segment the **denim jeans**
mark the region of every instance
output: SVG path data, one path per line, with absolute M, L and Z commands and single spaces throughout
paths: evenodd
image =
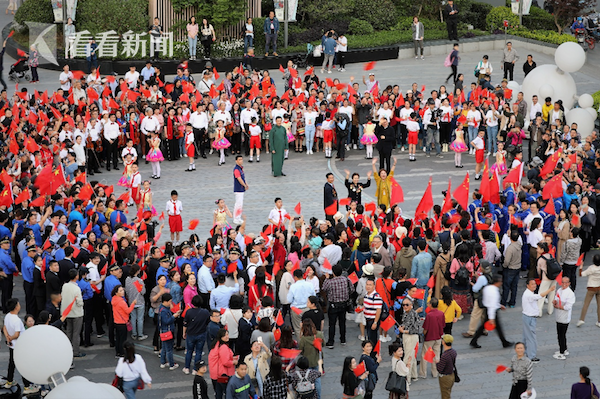
M 305 143 L 307 150 L 312 151 L 314 144 L 315 133 L 316 129 L 314 125 L 306 125 L 305 128 Z
M 494 153 L 497 152 L 497 141 L 498 127 L 497 125 L 495 126 L 487 126 L 487 148 L 488 152 Z
M 477 137 L 478 133 L 478 128 L 477 128 L 473 126 L 468 126 L 468 141 L 469 139 L 468 146 L 469 148 L 473 148 L 472 147 L 470 143 Z
M 206 332 L 198 335 L 187 335 L 186 340 L 186 349 L 185 368 L 189 369 L 191 365 L 192 353 L 195 350 L 194 364 L 200 360 L 201 360 L 203 348 L 206 340 Z
M 272 48 L 274 53 L 277 51 L 277 34 L 272 34 L 268 33 L 270 34 L 266 34 L 265 50 L 265 54 L 269 52 L 269 46 L 270 44 Z
M 439 130 L 436 128 L 429 127 L 427 128 L 426 145 L 426 152 L 429 156 L 431 149 L 431 145 L 434 144 L 437 156 L 441 153 L 440 140 Z
M 367 340 L 371 341 L 372 343 L 376 343 L 378 340 L 378 328 L 374 329 L 373 331 L 372 327 L 374 323 L 374 319 L 366 319 L 366 325 L 365 329 L 366 335 Z
M 318 399 L 322 398 L 321 397 L 321 377 L 320 377 L 315 380 L 315 388 L 317 394 L 316 397 Z M 318 367 L 310 367 L 310 369 L 318 371 Z
M 185 148 L 185 137 L 180 137 L 182 138 L 178 138 L 179 153 L 183 156 L 183 154 L 187 154 L 187 152 Z
M 244 53 L 247 54 L 248 48 L 253 48 L 253 41 L 254 37 L 251 35 L 245 35 L 244 38 Z
M 160 358 L 161 360 L 161 364 L 166 364 L 168 360 L 168 363 L 171 368 L 174 364 L 173 353 L 173 349 L 174 339 L 171 339 L 167 341 L 162 341 L 162 345 Z
M 523 327 L 523 341 L 525 344 L 527 357 L 530 359 L 535 359 L 537 352 L 536 326 L 537 319 L 534 317 L 528 316 L 524 314 L 522 315 Z
M 136 336 L 139 337 L 143 335 L 144 315 L 145 310 L 145 306 L 139 306 L 141 307 L 136 307 L 132 310 L 130 318 L 132 326 L 132 336 Z
M 123 381 L 123 390 L 126 399 L 135 399 L 135 393 L 137 390 L 139 380 L 137 379 L 130 381 Z
M 358 126 L 358 141 L 359 149 L 364 149 L 364 145 L 361 143 L 361 139 L 364 133 L 364 125 L 359 123 Z
M 196 55 L 196 50 L 197 46 L 198 38 L 197 36 L 193 38 L 192 38 L 188 36 L 188 40 L 189 52 L 190 57 L 195 57 Z
M 417 286 L 418 289 L 424 289 L 424 298 L 423 300 L 419 299 L 416 299 L 418 305 L 415 309 L 415 312 L 418 307 L 422 308 L 422 311 L 418 313 L 420 317 L 424 317 L 426 316 L 426 312 L 425 311 L 427 307 L 427 300 L 429 292 L 429 287 L 427 286 L 421 287 Z
M 515 306 L 516 303 L 517 291 L 518 286 L 520 269 L 504 269 L 503 280 L 503 285 L 501 305 L 502 303 L 504 305 Z M 508 299 L 509 295 L 510 291 L 510 299 Z

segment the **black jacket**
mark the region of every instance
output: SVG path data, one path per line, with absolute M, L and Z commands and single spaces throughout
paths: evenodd
M 47 271 L 45 275 L 46 277 L 46 299 L 50 299 L 51 292 L 52 293 L 60 293 L 62 288 L 63 283 L 61 281 L 58 275 L 57 274 L 50 271 Z
M 382 126 L 377 126 L 375 133 L 379 140 L 376 145 L 379 151 L 387 151 L 391 152 L 394 146 L 395 142 L 395 133 L 393 127 L 389 126 L 385 128 Z
M 76 267 L 75 263 L 71 260 L 66 258 L 59 261 L 58 262 L 59 266 L 59 270 L 58 275 L 62 283 L 66 283 L 70 280 L 68 276 L 69 270 L 71 269 L 75 269 Z
M 33 274 L 34 284 L 34 297 L 46 297 L 46 286 L 44 280 L 42 279 L 41 270 L 34 268 Z
M 338 197 L 336 189 L 330 184 L 329 183 L 325 183 L 324 188 L 324 208 L 326 209 L 337 201 Z M 339 209 L 339 206 L 335 208 Z

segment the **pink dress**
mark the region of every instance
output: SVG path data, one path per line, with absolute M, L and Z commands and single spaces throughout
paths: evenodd
M 218 149 L 217 150 L 229 148 L 231 144 L 224 136 L 225 129 L 223 128 L 221 132 L 217 129 L 217 136 L 216 134 L 217 140 L 216 138 L 212 145 L 214 149 Z
M 373 145 L 377 143 L 378 142 L 378 138 L 377 137 L 374 133 L 375 128 L 375 124 L 369 123 L 368 123 L 364 125 L 364 130 L 362 138 L 360 140 L 361 144 L 368 145 Z
M 504 151 L 500 152 L 499 150 L 496 155 L 496 162 L 492 165 L 491 170 L 493 173 L 497 171 L 498 175 L 502 176 L 503 175 L 507 174 L 507 169 L 506 164 L 505 157 L 504 153 L 507 153 Z
M 450 149 L 455 152 L 460 153 L 467 151 L 467 147 L 464 141 L 463 136 L 464 132 L 460 130 L 456 130 L 455 133 L 456 134 L 456 138 L 450 145 Z

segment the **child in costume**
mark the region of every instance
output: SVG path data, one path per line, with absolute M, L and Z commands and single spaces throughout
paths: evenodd
M 128 188 L 132 185 L 131 184 L 132 171 L 131 167 L 134 163 L 132 154 L 127 154 L 125 155 L 124 164 L 124 169 L 122 177 L 119 180 L 117 184 L 120 186 Z
M 157 212 L 152 203 L 152 193 L 150 187 L 150 182 L 147 180 L 143 182 L 143 188 L 140 193 L 141 203 L 142 208 L 143 206 L 143 212 L 147 211 L 151 212 L 152 216 L 156 216 Z
M 377 143 L 378 139 L 374 132 L 376 127 L 376 125 L 372 123 L 372 119 L 369 115 L 367 118 L 367 123 L 363 125 L 363 135 L 360 141 L 362 144 L 366 146 L 366 159 L 372 159 L 373 155 L 373 145 Z
M 220 152 L 219 166 L 225 163 L 225 149 L 230 147 L 231 143 L 225 138 L 225 134 L 226 130 L 223 125 L 225 123 L 221 120 L 217 120 L 217 124 L 215 140 L 213 143 L 213 147 Z
M 461 157 L 463 152 L 467 151 L 467 147 L 464 141 L 463 121 L 462 123 L 459 119 L 455 133 L 456 138 L 450 145 L 450 149 L 455 152 L 455 168 L 463 168 Z
M 152 132 L 151 137 L 148 141 L 151 147 L 149 152 L 146 157 L 147 161 L 151 162 L 153 174 L 152 173 L 152 178 L 156 179 L 160 179 L 160 174 L 161 170 L 160 166 L 160 162 L 164 160 L 163 154 L 160 149 L 160 145 L 161 141 L 159 137 L 157 132 Z
M 195 149 L 193 128 L 191 123 L 187 123 L 185 129 L 184 141 L 185 143 L 185 149 L 189 162 L 189 166 L 185 171 L 196 171 L 195 162 Z M 224 122 L 220 119 L 221 124 Z M 214 146 L 214 141 L 213 144 Z
M 222 236 L 226 238 L 227 232 L 231 227 L 227 221 L 227 217 L 233 217 L 231 212 L 226 205 L 223 199 L 219 199 L 215 202 L 219 207 L 214 211 L 213 218 L 213 228 L 218 227 L 222 229 Z
M 504 149 L 504 142 L 498 142 L 497 145 L 498 148 L 496 154 L 496 162 L 492 165 L 491 169 L 492 173 L 497 171 L 498 175 L 502 176 L 507 174 L 506 159 L 507 152 Z

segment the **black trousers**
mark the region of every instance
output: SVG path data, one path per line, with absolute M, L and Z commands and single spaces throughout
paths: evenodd
M 99 169 L 98 158 L 97 160 L 97 155 L 94 150 L 95 149 L 87 149 L 87 163 L 86 161 L 87 169 L 88 173 L 97 171 Z
M 340 159 L 344 159 L 345 158 L 347 135 L 343 135 L 343 136 L 338 134 L 337 137 L 337 147 L 336 152 L 337 150 L 337 155 Z
M 511 62 L 504 62 L 504 79 L 509 79 L 507 80 L 511 81 L 513 80 L 514 68 L 514 64 Z
M 342 51 L 335 53 L 337 54 L 337 58 L 340 68 L 345 68 L 346 64 L 346 52 L 340 52 Z
M 39 81 L 39 75 L 38 77 L 37 67 L 31 67 L 32 77 L 32 82 L 36 82 Z
M 448 19 L 447 21 L 447 25 L 448 39 L 451 40 L 458 40 L 457 27 L 457 20 L 455 19 Z
M 239 133 L 233 133 L 233 134 L 230 141 L 231 141 L 232 146 L 231 147 L 232 155 L 235 153 L 240 152 L 242 147 L 242 132 L 237 132 Z
M 446 81 L 450 79 L 450 77 L 453 77 L 453 83 L 455 84 L 457 80 L 457 65 L 451 65 L 451 68 L 452 72 L 448 76 L 446 79 Z
M 96 333 L 100 334 L 104 332 L 103 326 L 105 319 L 104 315 L 106 311 L 107 306 L 106 305 L 106 301 L 102 293 L 97 294 L 95 292 L 92 299 L 93 319 L 95 320 L 96 328 Z
M 89 346 L 91 343 L 91 337 L 92 325 L 94 318 L 95 314 L 94 309 L 94 298 L 89 298 L 91 299 L 84 300 L 84 323 L 82 331 L 83 340 L 82 338 L 80 342 L 83 342 L 84 346 Z
M 46 296 L 35 296 L 36 307 L 36 311 L 33 315 L 35 320 L 37 320 L 40 312 L 45 309 L 46 300 Z
M 0 85 L 1 83 L 5 91 L 7 88 L 7 86 L 3 78 L 3 75 L 1 70 L 0 73 Z
M 174 139 L 168 139 L 168 160 L 173 161 L 171 160 L 176 160 L 180 159 L 179 146 L 178 139 L 176 138 L 172 138 Z
M 210 39 L 201 41 L 204 48 L 204 51 L 205 57 L 210 58 L 211 52 L 212 40 L 212 36 Z
M 26 281 L 24 281 L 23 284 L 25 295 L 26 312 L 32 315 L 36 314 L 36 310 L 37 308 L 35 299 L 34 294 L 34 284 Z
M 123 356 L 124 354 L 124 350 L 123 345 L 127 338 L 127 328 L 126 324 L 119 324 L 115 323 L 114 325 L 116 332 L 115 351 L 117 356 Z
M 342 343 L 346 342 L 346 311 L 344 302 L 340 302 L 336 303 L 331 303 L 328 309 L 329 329 L 329 338 L 327 344 L 333 345 L 335 340 L 335 333 L 336 323 L 340 322 L 339 323 L 340 333 L 340 340 Z
M 440 122 L 440 143 L 443 144 L 449 144 L 451 141 L 451 123 L 449 122 Z
M 109 337 L 109 343 L 112 345 L 116 345 L 115 340 L 115 326 L 111 303 L 107 302 L 106 304 L 107 314 L 107 325 Z
M 7 381 L 11 383 L 14 379 L 15 364 L 14 361 L 14 349 L 9 347 L 9 360 L 7 376 Z M 25 387 L 31 386 L 31 382 L 26 379 L 25 377 L 22 377 L 23 383 Z
M 208 293 L 199 293 L 199 294 L 203 301 L 202 302 L 202 308 L 209 310 L 210 313 L 210 294 Z
M 391 167 L 391 157 L 392 151 L 393 150 L 385 148 L 387 149 L 381 149 L 379 150 L 380 162 L 380 169 L 384 169 L 389 173 L 390 173 Z
M 574 293 L 576 288 L 577 268 L 579 268 L 575 265 L 563 264 L 563 277 L 568 277 L 570 282 L 570 287 Z
M 106 166 L 107 170 L 110 170 L 111 164 L 111 160 L 113 164 L 113 168 L 117 169 L 118 167 L 117 152 L 118 144 L 118 140 L 113 140 L 112 144 L 107 140 L 105 140 L 105 152 Z
M 506 345 L 508 342 L 505 337 L 503 331 L 502 325 L 500 321 L 500 312 L 499 309 L 496 313 L 496 317 L 495 321 L 496 325 L 495 331 L 496 330 L 501 341 L 503 345 Z M 487 310 L 485 307 L 483 310 L 485 318 L 483 323 L 481 323 L 479 327 L 476 331 L 474 336 L 471 341 L 471 344 L 477 344 L 477 341 L 483 333 L 484 329 L 484 324 L 489 320 Z
M 563 354 L 567 349 L 567 340 L 566 336 L 569 324 L 567 323 L 559 323 L 557 322 L 556 324 L 559 348 L 560 353 Z
M 512 385 L 511 391 L 510 394 L 509 399 L 520 399 L 522 393 L 528 390 L 527 389 L 528 384 L 527 380 L 518 380 L 516 384 Z
M 13 275 L 11 274 L 1 280 L 0 285 L 2 289 L 2 298 L 1 296 L 2 304 L 2 310 L 4 314 L 8 313 L 7 305 L 7 301 L 12 298 L 13 288 Z

